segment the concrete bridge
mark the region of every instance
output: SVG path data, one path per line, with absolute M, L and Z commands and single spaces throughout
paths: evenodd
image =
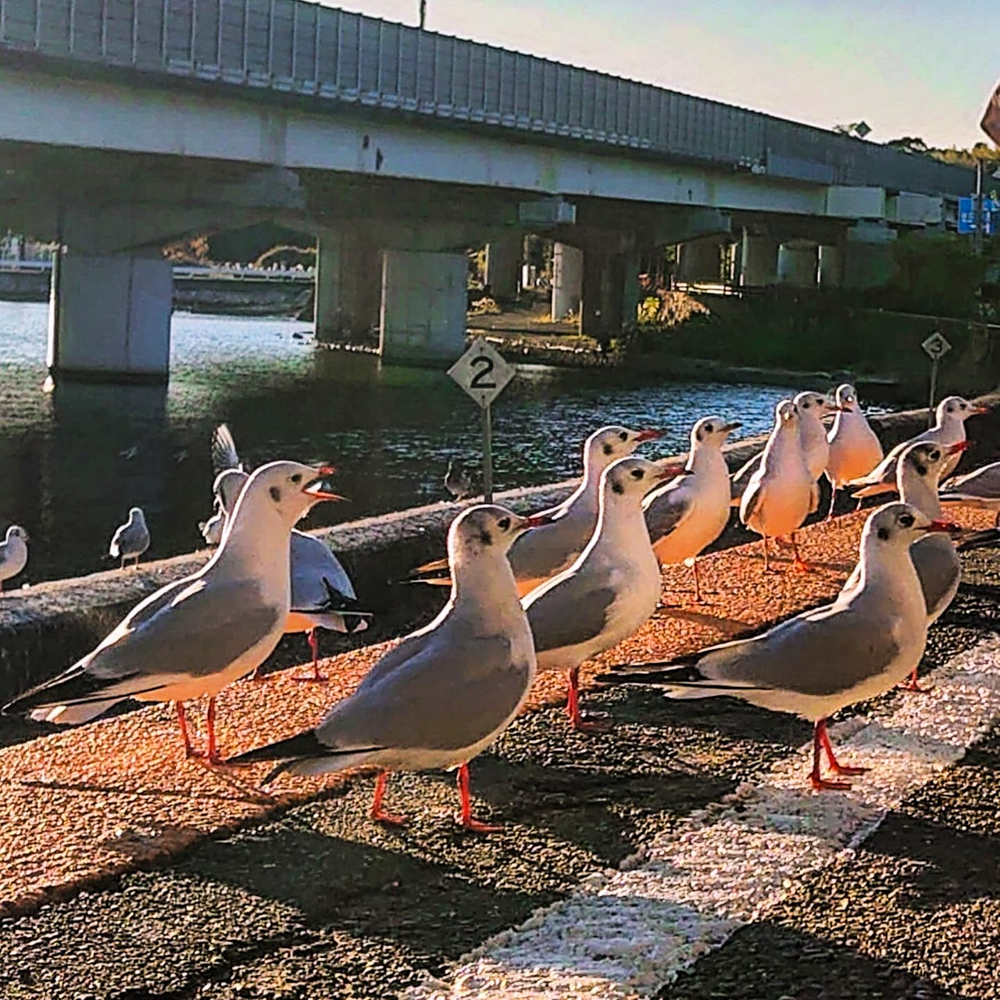
M 514 289 L 522 233 L 537 232 L 558 241 L 553 310 L 579 310 L 586 333 L 615 328 L 634 303 L 638 254 L 644 247 L 682 242 L 682 278 L 718 278 L 720 241 L 739 247 L 731 262 L 741 284 L 873 283 L 885 279 L 890 244 L 903 229 L 954 225 L 958 197 L 972 189 L 971 171 L 785 120 L 543 59 L 296 0 L 0 0 L 0 225 L 63 244 L 54 282 L 50 356 L 55 371 L 162 378 L 167 374 L 171 271 L 159 250 L 166 241 L 271 219 L 319 234 L 316 304 L 318 334 L 379 324 L 384 358 L 449 361 L 460 350 L 465 326 L 466 245 L 489 242 L 488 281 L 500 295 Z

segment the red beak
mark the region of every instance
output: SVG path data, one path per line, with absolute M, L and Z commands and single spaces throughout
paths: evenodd
M 345 501 L 346 497 L 330 492 L 324 488 L 324 481 L 327 476 L 331 475 L 336 471 L 334 467 L 327 465 L 319 467 L 317 477 L 304 486 L 302 492 L 312 497 L 317 500 L 334 501 Z
M 551 524 L 553 520 L 551 514 L 536 514 L 525 518 L 521 526 L 523 530 L 528 530 Z
M 656 439 L 662 436 L 663 431 L 658 429 L 643 429 L 638 432 L 635 439 L 637 443 L 639 443 L 650 440 Z
M 971 413 L 975 415 L 983 415 L 991 413 L 992 411 L 990 407 L 981 405 L 976 405 L 971 408 Z
M 961 534 L 962 530 L 960 526 L 952 522 L 939 519 L 935 519 L 930 522 L 931 523 L 922 529 L 927 532 L 947 533 L 952 536 Z
M 676 464 L 674 465 L 668 465 L 662 469 L 657 477 L 658 479 L 663 480 L 671 479 L 681 474 L 685 471 L 685 466 L 680 464 Z
M 966 450 L 971 446 L 972 442 L 967 439 L 955 443 L 950 446 L 946 452 L 950 455 L 956 454 Z

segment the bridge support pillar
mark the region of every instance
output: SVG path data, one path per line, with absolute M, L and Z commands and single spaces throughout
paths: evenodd
M 465 254 L 452 254 L 386 250 L 383 256 L 382 297 L 379 352 L 384 361 L 447 367 L 459 357 L 465 346 L 467 305 L 468 263 Z
M 819 247 L 818 281 L 821 287 L 827 288 L 840 286 L 843 281 L 843 254 L 840 246 L 833 244 L 824 244 Z
M 704 282 L 718 284 L 721 280 L 721 241 L 717 236 L 683 243 L 680 248 L 680 258 L 678 276 L 681 281 L 692 283 Z
M 486 249 L 485 283 L 489 288 L 491 295 L 497 300 L 511 300 L 517 295 L 521 261 L 523 236 L 518 232 L 504 235 L 489 242 Z
M 605 350 L 610 341 L 635 325 L 639 294 L 638 283 L 639 257 L 635 252 L 607 253 L 587 251 L 584 256 L 583 294 L 580 312 L 580 334 L 594 338 Z
M 48 367 L 54 374 L 98 381 L 166 382 L 169 374 L 170 333 L 173 287 L 172 264 L 158 255 L 146 257 L 121 254 L 99 256 L 66 251 L 55 258 L 50 295 Z
M 553 273 L 551 303 L 551 320 L 556 321 L 564 320 L 566 316 L 579 312 L 582 299 L 582 292 L 584 261 L 583 253 L 580 249 L 561 243 L 555 243 L 553 251 Z
M 844 252 L 843 283 L 847 288 L 867 288 L 884 286 L 891 279 L 893 264 L 892 246 L 897 237 L 896 231 L 883 223 L 861 221 L 847 231 Z
M 359 234 L 325 231 L 319 236 L 314 299 L 314 327 L 317 340 L 325 343 L 364 339 L 378 323 L 381 291 L 382 269 L 379 249 L 368 239 Z
M 797 242 L 781 243 L 778 254 L 778 280 L 780 284 L 802 288 L 810 288 L 816 286 L 818 262 L 818 247 L 814 244 Z
M 741 266 L 740 282 L 743 287 L 763 287 L 774 284 L 777 280 L 778 242 L 768 234 L 754 234 L 744 229 L 740 256 Z

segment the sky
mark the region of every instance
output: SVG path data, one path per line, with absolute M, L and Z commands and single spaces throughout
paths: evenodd
M 526 52 L 823 127 L 865 121 L 873 130 L 868 140 L 883 142 L 906 135 L 923 138 L 929 145 L 966 147 L 987 139 L 978 127 L 986 102 L 1000 79 L 1000 7 L 995 0 L 778 0 L 493 0 L 427 0 L 427 29 Z M 348 0 L 328 4 L 395 21 L 416 24 L 419 0 Z

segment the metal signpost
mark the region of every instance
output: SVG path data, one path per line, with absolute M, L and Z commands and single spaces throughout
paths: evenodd
M 448 371 L 448 375 L 480 406 L 482 414 L 483 458 L 483 490 L 484 502 L 492 503 L 492 485 L 491 404 L 515 375 L 515 370 L 485 339 L 477 338 L 468 349 Z
M 929 405 L 930 409 L 929 423 L 933 424 L 939 362 L 944 355 L 953 348 L 950 343 L 939 331 L 935 331 L 921 343 L 921 347 L 931 360 L 930 387 Z

